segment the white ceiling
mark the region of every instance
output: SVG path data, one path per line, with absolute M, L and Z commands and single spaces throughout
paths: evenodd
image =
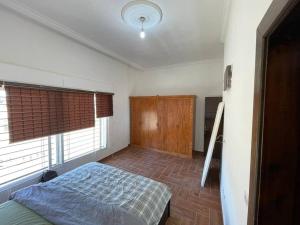
M 145 40 L 141 40 L 137 31 L 123 22 L 121 16 L 121 8 L 131 0 L 15 0 L 15 2 L 20 3 L 32 9 L 40 15 L 48 18 L 65 27 L 70 29 L 85 38 L 85 40 L 92 40 L 100 49 L 100 50 L 132 65 L 143 68 L 151 68 L 194 61 L 217 58 L 223 57 L 223 46 L 221 42 L 221 37 L 223 21 L 223 6 L 224 0 L 151 0 L 161 7 L 164 15 L 161 24 L 149 30 L 146 30 L 147 36 Z

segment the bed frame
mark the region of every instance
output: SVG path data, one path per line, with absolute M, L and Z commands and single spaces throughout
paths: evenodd
M 167 220 L 170 216 L 170 201 L 169 201 L 165 209 L 161 219 L 158 225 L 165 225 L 167 221 Z

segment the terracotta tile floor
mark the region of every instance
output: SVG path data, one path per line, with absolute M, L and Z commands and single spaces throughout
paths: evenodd
M 194 154 L 193 159 L 182 158 L 158 152 L 130 147 L 122 151 L 103 160 L 102 162 L 123 169 L 164 183 L 172 189 L 171 208 L 171 215 L 166 225 L 223 225 L 222 216 L 220 203 L 218 166 L 218 162 L 213 162 L 212 169 L 209 174 L 206 187 L 201 189 L 200 184 L 200 178 L 203 168 L 204 162 L 204 158 L 200 153 Z

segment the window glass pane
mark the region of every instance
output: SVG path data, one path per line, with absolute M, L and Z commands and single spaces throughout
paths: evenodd
M 101 149 L 103 149 L 107 148 L 107 144 L 108 130 L 108 117 L 107 117 L 99 119 L 101 120 L 100 126 L 101 124 L 101 130 L 100 132 L 101 136 L 100 141 L 101 145 Z
M 64 156 L 64 160 L 67 161 L 95 151 L 100 149 L 100 119 L 96 119 L 95 122 L 95 127 L 91 128 L 84 129 L 76 131 L 69 132 L 63 134 L 63 142 Z
M 33 139 L 28 141 L 18 142 L 13 144 L 9 144 L 8 122 L 7 115 L 6 98 L 4 90 L 0 90 L 0 178 L 0 184 L 2 184 L 29 174 L 43 169 L 48 167 L 49 158 L 48 155 L 48 137 L 42 138 Z
M 49 150 L 51 146 L 51 166 L 54 166 L 58 164 L 59 163 L 58 160 L 58 152 L 56 139 L 56 135 L 52 135 L 54 136 L 49 137 L 49 145 L 50 143 Z

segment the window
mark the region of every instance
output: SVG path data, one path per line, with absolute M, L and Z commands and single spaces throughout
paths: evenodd
M 98 150 L 107 148 L 108 128 L 108 118 L 99 118 L 95 119 L 95 127 L 78 130 L 61 134 L 18 142 L 10 144 L 9 141 L 9 132 L 7 108 L 5 91 L 0 88 L 0 178 L 0 185 L 22 177 L 57 165 L 96 151 Z
M 75 131 L 62 134 L 63 144 L 64 160 L 67 161 L 81 156 L 92 152 L 96 150 L 103 149 L 107 148 L 107 140 L 108 122 L 108 118 L 99 118 L 95 120 L 95 127 Z
M 47 168 L 49 164 L 48 145 L 48 138 L 40 138 L 29 141 L 22 142 L 15 144 L 8 144 L 8 142 L 2 139 L 5 138 L 5 134 L 1 134 L 1 140 L 0 163 L 0 171 L 1 183 L 4 183 L 8 181 L 13 180 L 22 176 Z M 3 131 L 1 128 L 1 132 Z
M 63 139 L 63 144 L 64 160 L 67 161 L 73 159 L 100 149 L 100 119 L 96 119 L 95 122 L 95 127 L 91 128 L 84 129 L 71 132 L 65 133 L 62 135 Z
M 49 165 L 49 152 L 56 152 L 51 149 L 55 147 L 55 143 L 49 144 L 52 139 L 47 137 L 34 139 L 27 141 L 20 142 L 12 144 L 9 144 L 8 121 L 7 112 L 5 91 L 0 89 L 0 176 L 1 178 L 0 183 L 4 183 L 15 179 L 25 175 L 47 168 Z M 54 165 L 57 161 L 53 161 Z
M 103 117 L 105 118 L 100 118 L 100 147 L 101 149 L 105 149 L 107 148 L 108 136 L 108 123 L 109 117 Z

